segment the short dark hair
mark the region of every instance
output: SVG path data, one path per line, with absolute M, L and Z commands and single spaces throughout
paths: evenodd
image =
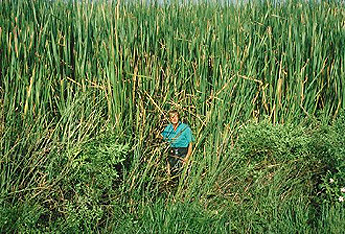
M 180 116 L 179 112 L 175 109 L 170 110 L 168 111 L 168 115 L 169 117 L 174 114 L 178 114 L 177 115 L 179 118 Z

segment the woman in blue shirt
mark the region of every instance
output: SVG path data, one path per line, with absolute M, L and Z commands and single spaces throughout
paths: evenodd
M 190 127 L 186 124 L 179 122 L 179 113 L 175 110 L 171 110 L 168 114 L 170 123 L 164 130 L 161 134 L 164 140 L 170 143 L 168 162 L 168 172 L 170 175 L 174 175 L 178 172 L 181 167 L 181 163 L 183 164 L 187 162 L 191 154 L 192 150 L 192 141 L 195 141 L 191 131 Z

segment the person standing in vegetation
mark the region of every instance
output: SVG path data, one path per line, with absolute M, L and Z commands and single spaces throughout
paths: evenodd
M 180 122 L 180 116 L 178 110 L 172 110 L 168 112 L 168 114 L 170 123 L 164 130 L 161 134 L 164 140 L 170 144 L 169 153 L 167 167 L 168 165 L 168 176 L 175 176 L 180 170 L 184 164 L 188 161 L 190 156 L 192 152 L 192 141 L 195 141 L 191 131 L 190 127 L 186 124 Z

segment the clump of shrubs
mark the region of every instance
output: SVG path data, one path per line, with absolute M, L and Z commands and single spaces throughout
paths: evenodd
M 322 175 L 321 183 L 319 185 L 320 190 L 318 194 L 320 199 L 320 202 L 333 204 L 338 203 L 344 204 L 345 196 L 345 127 L 345 115 L 341 114 L 334 122 L 331 126 L 323 126 L 320 130 L 316 135 L 314 139 L 314 144 L 316 149 L 319 153 L 320 160 L 322 158 L 322 163 L 326 166 L 325 171 Z
M 240 129 L 237 139 L 229 154 L 227 165 L 232 165 L 223 170 L 219 184 L 223 185 L 223 192 L 226 194 L 237 194 L 237 197 L 243 197 L 235 201 L 242 202 L 253 196 L 252 191 L 260 190 L 260 195 L 256 194 L 256 197 L 261 196 L 265 196 L 269 193 L 274 190 L 281 201 L 297 198 L 302 195 L 310 201 L 320 204 L 324 202 L 332 203 L 344 201 L 345 193 L 345 115 L 342 114 L 332 122 L 313 120 L 306 123 L 297 125 L 293 124 L 273 124 L 269 121 L 262 121 L 258 123 L 251 123 Z
M 127 158 L 129 145 L 121 142 L 116 135 L 109 133 L 103 133 L 92 139 L 79 145 L 76 145 L 60 156 L 60 159 L 56 158 L 57 165 L 51 171 L 58 182 L 55 187 L 60 192 L 52 194 L 52 200 L 57 203 L 56 208 L 49 211 L 52 218 L 49 222 L 53 228 L 55 225 L 57 230 L 64 230 L 67 232 L 91 231 L 102 223 L 109 215 L 112 200 L 116 195 L 121 181 L 122 165 Z

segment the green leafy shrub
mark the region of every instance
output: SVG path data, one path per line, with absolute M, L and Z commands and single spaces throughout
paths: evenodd
M 225 167 L 219 183 L 224 190 L 225 196 L 233 196 L 232 201 L 240 204 L 244 203 L 250 206 L 254 203 L 261 208 L 258 217 L 268 217 L 273 211 L 282 209 L 285 203 L 299 203 L 299 198 L 302 194 L 306 197 L 310 196 L 317 182 L 314 178 L 315 174 L 319 175 L 323 173 L 323 165 L 318 163 L 318 159 L 313 153 L 312 138 L 312 134 L 306 132 L 306 129 L 302 125 L 297 126 L 290 124 L 279 124 L 275 125 L 264 120 L 263 122 L 250 124 L 241 129 L 234 147 L 231 151 L 228 160 L 227 165 L 232 165 L 232 167 Z
M 320 155 L 319 156 L 325 166 L 326 170 L 321 179 L 320 188 L 318 199 L 323 203 L 338 203 L 345 204 L 345 149 L 345 115 L 343 112 L 334 122 L 331 126 L 324 127 L 323 130 L 318 133 L 318 137 L 315 137 L 315 144 L 316 148 Z
M 109 205 L 111 200 L 116 194 L 121 178 L 122 168 L 122 164 L 126 159 L 130 145 L 122 143 L 112 132 L 106 132 L 81 144 L 73 145 L 69 150 L 68 148 L 59 155 L 52 156 L 51 160 L 56 163 L 48 168 L 50 176 L 56 181 L 60 181 L 55 186 L 57 192 L 52 194 L 52 198 L 58 205 L 50 211 L 53 217 L 50 221 L 53 229 L 64 230 L 67 232 L 75 232 L 92 230 L 97 227 L 106 216 L 109 215 L 107 205 Z
M 290 124 L 274 125 L 266 121 L 253 124 L 249 124 L 241 129 L 218 181 L 217 189 L 222 191 L 223 199 L 227 199 L 238 207 L 238 212 L 249 213 L 248 222 L 253 222 L 258 232 L 268 232 L 277 224 L 281 229 L 282 225 L 299 226 L 303 229 L 309 230 L 320 221 L 324 225 L 329 225 L 328 220 L 319 221 L 323 216 L 323 207 L 343 206 L 345 198 L 345 166 L 344 161 L 345 153 L 345 120 L 344 115 L 340 115 L 334 122 L 316 120 L 312 123 L 295 125 Z M 302 209 L 299 214 L 290 210 L 291 204 Z M 279 223 L 278 220 L 285 220 L 284 215 L 289 217 L 290 223 Z M 275 220 L 275 224 L 270 221 Z
M 74 159 L 71 166 L 74 172 L 72 180 L 74 185 L 77 187 L 84 185 L 103 191 L 111 189 L 114 181 L 119 179 L 121 171 L 121 164 L 126 159 L 126 155 L 128 151 L 128 144 L 120 144 L 116 136 L 108 134 L 109 135 L 101 135 L 82 145 L 80 154 Z
M 262 162 L 275 163 L 285 162 L 289 160 L 303 159 L 308 156 L 311 139 L 304 131 L 302 127 L 289 124 L 284 125 L 280 124 L 274 125 L 268 121 L 263 121 L 257 124 L 250 124 L 241 129 L 236 144 L 236 148 L 234 152 L 237 157 L 241 157 L 244 161 L 248 160 L 253 164 Z
M 320 185 L 321 190 L 322 194 L 321 195 L 321 199 L 322 203 L 338 203 L 345 204 L 345 189 L 344 176 L 345 176 L 343 171 L 336 171 L 335 173 L 331 173 L 329 172 L 322 178 L 322 182 Z

